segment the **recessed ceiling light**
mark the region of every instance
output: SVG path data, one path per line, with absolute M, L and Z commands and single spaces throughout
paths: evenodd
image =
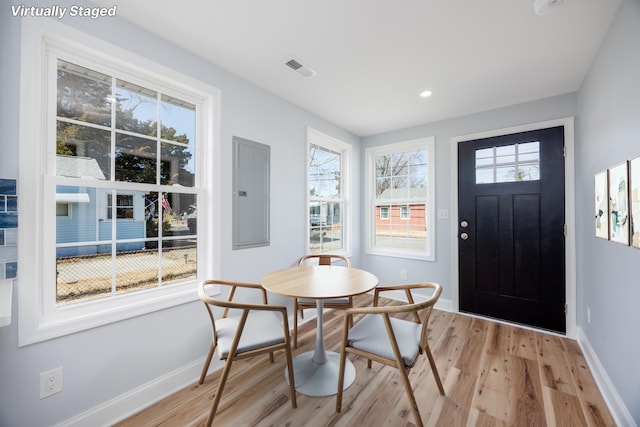
M 533 6 L 535 12 L 539 15 L 545 15 L 551 12 L 552 9 L 560 5 L 563 0 L 535 0 Z
M 420 97 L 425 98 L 430 97 L 432 95 L 432 91 L 428 90 L 427 90 L 420 92 Z

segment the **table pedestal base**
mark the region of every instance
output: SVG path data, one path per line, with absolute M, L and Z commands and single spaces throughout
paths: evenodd
M 314 352 L 310 351 L 296 356 L 293 361 L 295 384 L 296 390 L 302 394 L 310 396 L 329 396 L 337 393 L 340 361 L 340 354 L 333 352 L 326 352 L 327 358 L 325 363 L 320 364 L 313 361 Z M 343 389 L 347 389 L 355 380 L 355 369 L 352 363 L 347 359 L 345 365 L 345 369 Z M 285 367 L 285 377 L 288 383 L 289 381 L 287 369 Z

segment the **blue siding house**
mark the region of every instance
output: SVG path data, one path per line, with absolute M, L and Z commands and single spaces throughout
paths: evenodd
M 57 257 L 88 255 L 111 252 L 112 228 L 115 224 L 116 236 L 118 251 L 126 251 L 139 250 L 145 247 L 144 239 L 146 235 L 145 200 L 144 193 L 139 191 L 120 191 L 115 199 L 117 204 L 115 221 L 112 217 L 112 193 L 108 188 L 65 186 L 58 185 L 56 191 L 56 213 Z M 95 158 L 56 155 L 57 175 L 61 176 L 100 180 L 106 179 Z

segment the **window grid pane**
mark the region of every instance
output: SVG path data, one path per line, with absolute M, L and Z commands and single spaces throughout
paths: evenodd
M 540 180 L 539 140 L 534 142 L 522 143 L 476 150 L 476 184 L 485 184 Z
M 343 248 L 343 203 L 337 202 L 311 202 L 309 209 L 310 226 L 309 233 L 309 240 L 310 251 L 312 254 L 326 252 Z
M 342 175 L 344 158 L 343 153 L 333 148 L 321 144 L 310 142 L 308 156 L 309 220 L 309 252 L 314 254 L 345 249 L 344 236 L 344 225 L 345 203 L 343 192 L 343 182 Z M 325 138 L 319 135 L 313 135 L 314 140 Z
M 375 156 L 376 180 L 375 239 L 374 245 L 379 248 L 400 249 L 415 251 L 425 251 L 427 243 L 427 230 L 425 205 L 427 197 L 428 172 L 427 149 L 419 149 L 391 154 Z
M 93 124 L 107 126 L 111 126 L 111 78 L 103 74 L 63 60 L 58 60 L 57 77 L 57 116 Z
M 56 199 L 68 201 L 68 215 L 58 217 L 62 210 L 57 203 L 56 227 L 57 305 L 68 304 L 194 280 L 197 275 L 197 208 L 195 154 L 196 107 L 192 104 L 141 86 L 62 61 L 58 61 L 57 97 L 56 176 L 77 179 L 83 183 L 76 187 L 57 185 Z M 181 192 L 162 192 L 159 185 L 181 185 Z M 112 182 L 110 186 L 83 186 L 95 180 Z M 121 182 L 128 183 L 126 191 L 122 188 Z M 149 186 L 157 187 L 156 191 L 149 191 Z
M 309 155 L 309 186 L 310 196 L 314 197 L 333 198 L 339 198 L 341 194 L 341 154 L 316 145 L 311 145 Z

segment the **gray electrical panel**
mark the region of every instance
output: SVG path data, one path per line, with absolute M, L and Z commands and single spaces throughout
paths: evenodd
M 233 141 L 233 242 L 233 250 L 263 246 L 269 246 L 270 240 L 270 146 L 234 136 Z

